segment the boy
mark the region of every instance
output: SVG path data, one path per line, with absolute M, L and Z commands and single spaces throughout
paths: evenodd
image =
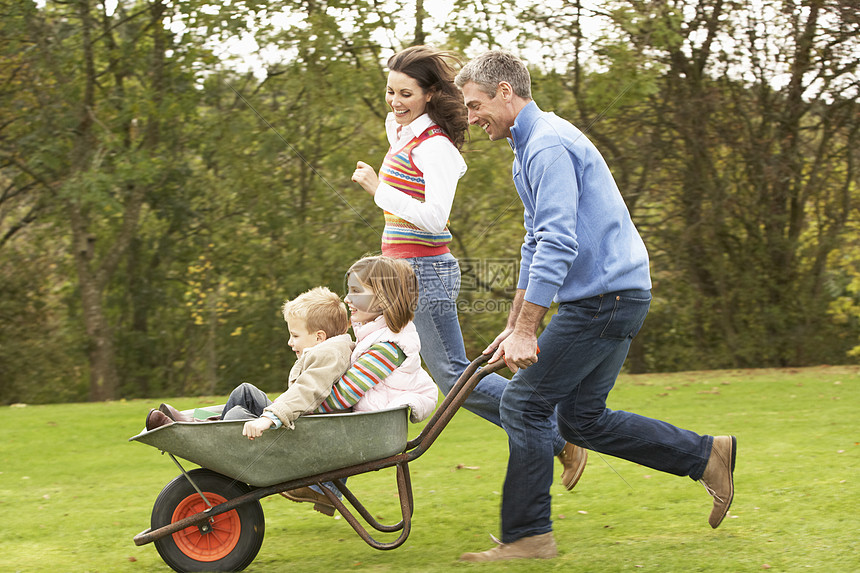
M 253 440 L 271 427 L 277 428 L 284 424 L 293 429 L 295 419 L 302 414 L 314 411 L 329 394 L 333 383 L 349 369 L 353 343 L 347 332 L 350 324 L 345 306 L 338 296 L 325 287 L 315 287 L 283 305 L 283 313 L 290 335 L 288 343 L 298 359 L 290 371 L 288 389 L 273 402 L 269 401 L 265 394 L 246 382 L 235 390 L 225 406 L 222 419 L 231 420 L 257 417 L 245 424 L 242 434 Z
M 243 435 L 253 440 L 269 428 L 278 428 L 285 424 L 293 429 L 295 419 L 302 414 L 314 411 L 330 393 L 332 386 L 349 368 L 354 343 L 347 332 L 350 325 L 346 307 L 337 295 L 325 287 L 316 287 L 284 303 L 283 313 L 290 335 L 288 343 L 298 358 L 289 374 L 288 389 L 273 402 L 269 400 L 265 393 L 249 383 L 243 383 L 233 390 L 222 412 L 221 420 L 251 419 L 243 426 Z M 163 403 L 159 409 L 151 411 L 147 421 L 148 430 L 176 421 L 192 421 L 194 419 Z

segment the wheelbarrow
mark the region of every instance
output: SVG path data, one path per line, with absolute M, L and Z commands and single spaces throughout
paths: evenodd
M 150 527 L 133 538 L 137 546 L 153 542 L 162 559 L 176 571 L 240 571 L 252 563 L 261 546 L 266 528 L 260 498 L 316 484 L 345 520 L 368 545 L 378 550 L 390 550 L 401 546 L 410 534 L 414 503 L 408 464 L 422 455 L 433 443 L 477 384 L 483 377 L 504 367 L 504 361 L 482 368 L 490 355 L 482 355 L 471 363 L 417 437 L 407 441 L 408 407 L 374 412 L 311 415 L 297 418 L 294 429 L 282 428 L 265 432 L 253 442 L 241 435 L 244 421 L 178 422 L 141 433 L 129 439 L 150 445 L 169 455 L 182 473 L 164 487 L 154 503 Z M 346 477 L 395 467 L 402 519 L 392 526 L 379 523 L 343 482 Z M 323 485 L 331 481 L 368 526 L 382 533 L 399 534 L 393 541 L 378 541 L 334 493 Z M 202 467 L 187 472 L 176 458 L 187 460 Z

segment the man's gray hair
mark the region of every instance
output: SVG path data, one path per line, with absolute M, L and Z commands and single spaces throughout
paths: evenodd
M 515 94 L 523 98 L 532 99 L 530 75 L 525 65 L 519 58 L 505 51 L 496 50 L 485 53 L 468 62 L 455 77 L 455 84 L 461 88 L 467 83 L 471 82 L 475 84 L 490 97 L 495 97 L 498 84 L 504 81 L 511 85 Z

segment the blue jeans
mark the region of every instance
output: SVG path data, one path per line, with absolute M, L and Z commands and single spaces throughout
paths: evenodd
M 265 407 L 271 404 L 272 402 L 265 393 L 250 383 L 242 383 L 232 391 L 223 409 L 221 417 L 224 420 L 247 420 L 254 419 L 262 415 Z
M 421 342 L 421 356 L 431 376 L 443 394 L 447 395 L 470 363 L 466 354 L 458 317 L 456 304 L 460 286 L 460 265 L 451 253 L 441 255 L 407 259 L 415 272 L 419 285 L 419 300 L 414 320 Z M 481 380 L 464 403 L 463 407 L 497 426 L 502 426 L 499 409 L 502 396 L 508 383 L 507 379 L 493 372 Z M 556 432 L 552 441 L 552 453 L 558 455 L 565 445 L 565 440 Z
M 622 458 L 656 470 L 697 479 L 701 477 L 709 458 L 713 437 L 699 435 L 658 420 L 606 408 L 606 399 L 621 369 L 633 338 L 640 329 L 650 306 L 651 292 L 635 290 L 618 292 L 563 304 L 538 339 L 541 352 L 535 364 L 516 373 L 506 388 L 501 400 L 501 421 L 509 436 L 510 457 L 503 491 L 501 540 L 506 543 L 551 531 L 552 436 L 555 430 L 551 417 L 555 411 L 559 431 L 565 440 L 598 452 Z

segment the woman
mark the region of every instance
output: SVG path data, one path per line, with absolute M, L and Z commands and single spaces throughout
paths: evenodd
M 426 46 L 413 46 L 394 55 L 388 61 L 389 74 L 386 89 L 386 101 L 391 110 L 385 124 L 390 147 L 378 175 L 369 164 L 359 161 L 352 179 L 372 196 L 386 216 L 381 248 L 384 256 L 407 259 L 412 266 L 419 282 L 419 301 L 414 320 L 420 336 L 422 358 L 436 383 L 446 396 L 468 364 L 457 314 L 456 302 L 460 284 L 460 269 L 448 246 L 452 239 L 447 224 L 458 182 L 467 169 L 460 153 L 468 126 L 467 113 L 460 90 L 453 83 L 457 58 L 451 54 Z M 463 405 L 467 409 L 500 427 L 499 404 L 507 379 L 492 373 L 480 382 Z M 574 486 L 584 468 L 587 455 L 585 450 L 566 442 L 556 434 L 556 451 L 565 468 L 561 479 L 568 490 Z

